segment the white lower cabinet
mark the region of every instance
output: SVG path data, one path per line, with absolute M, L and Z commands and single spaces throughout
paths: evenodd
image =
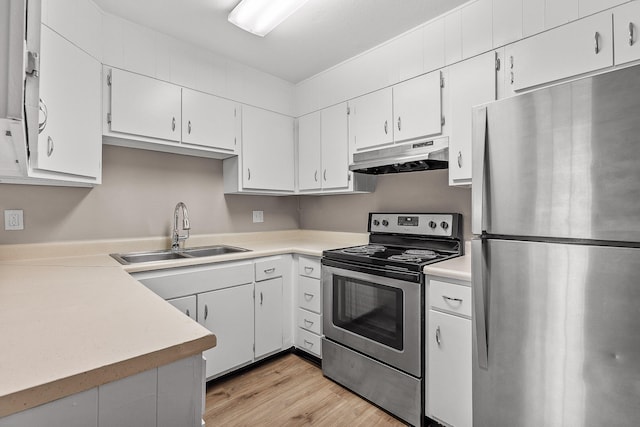
M 255 287 L 255 359 L 260 358 L 264 356 L 281 350 L 283 341 L 283 324 L 282 320 L 283 312 L 283 297 L 282 293 L 283 287 L 283 277 L 279 277 L 258 282 L 256 282 Z
M 312 257 L 298 256 L 298 274 L 296 291 L 297 295 L 296 324 L 297 323 L 295 344 L 296 348 L 303 350 L 317 357 L 322 357 L 321 347 L 322 327 L 321 280 L 321 266 L 319 258 Z
M 472 326 L 470 306 L 471 302 L 471 290 L 469 282 L 443 280 L 428 278 L 429 296 L 429 306 L 426 337 L 427 373 L 425 411 L 428 416 L 448 426 L 457 427 L 472 427 Z
M 194 295 L 166 300 L 171 304 L 186 315 L 194 320 L 197 320 L 197 297 Z
M 198 294 L 198 321 L 215 335 L 217 339 L 217 346 L 204 352 L 207 361 L 206 372 L 207 379 L 221 374 L 252 362 L 254 354 L 253 350 L 254 334 L 253 283 L 229 288 Z

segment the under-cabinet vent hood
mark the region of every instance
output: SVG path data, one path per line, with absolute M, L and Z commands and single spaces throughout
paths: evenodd
M 444 169 L 448 168 L 448 137 L 441 137 L 432 140 L 400 145 L 354 154 L 354 163 L 349 166 L 350 170 L 358 173 L 371 174 L 375 175 L 440 169 Z

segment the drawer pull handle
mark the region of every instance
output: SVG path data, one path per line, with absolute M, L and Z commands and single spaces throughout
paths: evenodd
M 313 347 L 314 343 L 309 341 L 305 339 L 304 342 L 305 346 L 309 347 Z
M 314 268 L 315 267 L 305 266 L 304 269 L 305 272 L 309 273 L 313 272 Z
M 314 298 L 315 295 L 310 293 L 306 293 L 305 291 L 304 296 L 307 301 L 309 301 Z
M 462 304 L 463 300 L 459 298 L 454 298 L 443 295 L 442 297 L 445 301 L 446 302 L 453 302 L 458 304 Z
M 441 345 L 441 334 L 439 325 L 436 329 L 435 339 L 438 346 L 440 347 Z
M 267 268 L 269 269 L 265 269 L 264 272 L 266 274 L 270 274 L 274 272 L 275 272 L 275 268 Z
M 208 317 L 208 305 L 205 304 L 204 315 L 205 321 Z
M 304 319 L 304 323 L 306 327 L 309 327 L 313 325 L 314 323 L 314 322 L 307 319 Z

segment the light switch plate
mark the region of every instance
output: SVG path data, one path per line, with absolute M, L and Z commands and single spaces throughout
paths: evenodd
M 264 221 L 264 216 L 263 211 L 253 211 L 253 223 L 263 223 Z
M 23 210 L 4 210 L 4 214 L 5 228 L 6 231 L 22 230 L 24 229 L 24 225 Z

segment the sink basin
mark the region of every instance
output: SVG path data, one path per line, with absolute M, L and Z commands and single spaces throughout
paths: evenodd
M 194 247 L 177 251 L 167 250 L 129 253 L 121 254 L 110 254 L 110 256 L 122 264 L 126 265 L 138 263 L 170 260 L 221 255 L 225 254 L 250 251 L 247 249 L 222 245 L 214 245 L 216 246 Z

